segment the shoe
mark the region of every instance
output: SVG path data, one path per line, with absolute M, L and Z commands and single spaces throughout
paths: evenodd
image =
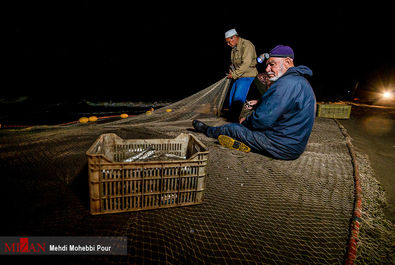
M 202 122 L 198 120 L 193 120 L 192 124 L 193 126 L 196 130 L 196 131 L 206 134 L 207 130 L 209 126 L 208 126 Z
M 218 138 L 219 143 L 223 146 L 227 148 L 238 150 L 244 152 L 250 152 L 251 150 L 251 148 L 246 145 L 245 144 L 230 137 L 225 135 L 220 135 Z

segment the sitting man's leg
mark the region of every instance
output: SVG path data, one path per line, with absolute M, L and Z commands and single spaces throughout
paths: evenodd
M 193 125 L 197 131 L 205 133 L 208 137 L 217 138 L 221 135 L 225 135 L 230 137 L 243 143 L 249 147 L 254 151 L 260 153 L 268 155 L 267 149 L 271 147 L 266 137 L 262 132 L 256 131 L 252 131 L 246 127 L 238 123 L 232 123 L 217 127 L 210 127 L 199 121 L 193 121 Z

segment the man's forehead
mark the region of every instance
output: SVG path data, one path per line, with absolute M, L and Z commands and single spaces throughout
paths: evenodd
M 276 63 L 283 58 L 271 57 L 266 61 L 266 65 L 274 63 Z

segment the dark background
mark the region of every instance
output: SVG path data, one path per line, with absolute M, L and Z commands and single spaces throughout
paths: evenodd
M 377 90 L 379 86 L 392 86 L 395 80 L 394 61 L 394 4 L 388 2 L 384 5 L 377 2 L 360 2 L 353 4 L 331 1 L 314 5 L 276 1 L 260 1 L 256 5 L 248 1 L 206 3 L 195 1 L 185 1 L 178 3 L 163 2 L 79 1 L 25 2 L 15 1 L 6 11 L 8 18 L 7 23 L 10 36 L 3 39 L 7 45 L 3 51 L 5 68 L 1 102 L 21 101 L 38 102 L 73 102 L 82 100 L 99 101 L 135 101 L 176 100 L 192 94 L 212 84 L 224 76 L 230 62 L 230 48 L 224 43 L 224 32 L 235 27 L 241 36 L 253 42 L 258 54 L 269 51 L 278 44 L 289 45 L 295 50 L 295 65 L 306 65 L 312 69 L 314 75 L 310 80 L 318 99 L 347 99 L 358 83 L 356 96 L 366 90 Z M 265 67 L 259 66 L 258 71 L 263 72 Z

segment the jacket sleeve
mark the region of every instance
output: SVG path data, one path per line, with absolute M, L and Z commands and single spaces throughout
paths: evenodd
M 242 76 L 248 69 L 251 65 L 253 60 L 254 54 L 254 47 L 250 44 L 245 44 L 243 54 L 242 52 L 241 57 L 242 62 L 241 64 L 236 70 L 232 71 L 232 75 L 233 79 L 236 79 Z
M 292 100 L 291 92 L 291 88 L 282 86 L 276 88 L 274 92 L 268 97 L 264 97 L 261 104 L 257 108 L 251 115 L 247 117 L 243 124 L 243 125 L 252 129 L 263 130 L 272 128 L 275 123 L 289 108 Z

